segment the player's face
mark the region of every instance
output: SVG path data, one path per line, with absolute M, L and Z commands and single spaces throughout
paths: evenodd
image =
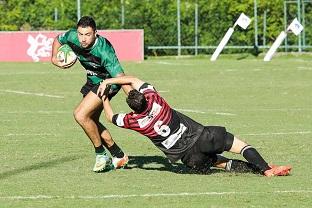
M 92 46 L 96 38 L 96 31 L 95 31 L 90 27 L 78 27 L 77 30 L 78 34 L 78 38 L 80 43 L 83 48 L 88 48 Z

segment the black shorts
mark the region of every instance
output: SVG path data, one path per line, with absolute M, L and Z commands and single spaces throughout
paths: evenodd
M 234 138 L 233 134 L 227 132 L 224 127 L 214 126 L 206 126 L 203 131 L 201 135 L 193 146 L 193 147 L 189 149 L 185 155 L 183 156 L 181 160 L 185 165 L 194 170 L 202 173 L 209 172 L 210 168 L 217 162 L 217 154 L 221 154 L 224 150 L 229 151 L 233 143 Z
M 99 87 L 99 84 L 93 84 L 88 78 L 87 81 L 83 87 L 82 87 L 80 91 L 82 94 L 84 98 L 90 91 L 94 93 L 95 94 L 97 94 L 97 91 Z M 112 97 L 113 97 L 118 93 L 119 89 L 117 89 L 112 91 L 111 91 L 108 96 L 108 97 L 110 101 Z M 100 98 L 102 97 L 98 95 L 99 99 Z

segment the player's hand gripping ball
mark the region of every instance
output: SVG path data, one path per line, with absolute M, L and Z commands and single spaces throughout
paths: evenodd
M 57 58 L 62 67 L 67 68 L 71 67 L 76 62 L 77 58 L 76 54 L 73 51 L 70 47 L 69 45 L 65 44 L 58 49 Z

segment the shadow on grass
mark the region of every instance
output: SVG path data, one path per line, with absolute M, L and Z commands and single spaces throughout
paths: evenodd
M 23 173 L 35 170 L 47 168 L 61 164 L 67 162 L 73 161 L 81 158 L 82 157 L 74 156 L 67 156 L 65 157 L 64 157 L 47 161 L 34 164 L 27 166 L 4 172 L 0 173 L 0 180 L 2 180 L 8 178 L 12 176 L 18 175 Z
M 124 168 L 127 169 L 135 169 L 135 168 L 147 170 L 166 171 L 175 173 L 180 174 L 204 174 L 206 175 L 221 172 L 225 172 L 219 169 L 212 169 L 208 172 L 203 173 L 195 171 L 185 166 L 184 164 L 180 163 L 171 164 L 167 158 L 160 156 L 129 156 L 129 160 L 128 165 Z

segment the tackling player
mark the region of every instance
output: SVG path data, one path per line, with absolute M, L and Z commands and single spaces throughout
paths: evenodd
M 95 149 L 96 157 L 96 162 L 93 169 L 94 172 L 99 172 L 104 170 L 110 163 L 110 159 L 107 155 L 103 145 L 107 147 L 113 157 L 112 161 L 115 168 L 119 168 L 123 166 L 128 162 L 128 158 L 113 140 L 109 132 L 104 125 L 99 122 L 99 118 L 103 108 L 102 102 L 101 98 L 97 96 L 97 90 L 101 81 L 108 78 L 124 76 L 124 72 L 119 62 L 112 45 L 107 39 L 97 34 L 96 24 L 92 17 L 84 16 L 78 21 L 76 29 L 72 29 L 60 35 L 55 38 L 52 47 L 52 55 L 51 62 L 56 66 L 64 69 L 70 67 L 74 63 L 65 64 L 56 58 L 59 47 L 64 44 L 68 44 L 77 56 L 79 61 L 86 71 L 86 76 L 87 80 L 81 91 L 83 98 L 74 111 L 74 117 L 77 122 L 83 129 L 93 144 Z M 110 100 L 119 90 L 121 85 L 114 85 L 112 90 L 108 97 Z M 125 92 L 128 92 L 127 85 L 121 86 Z
M 126 102 L 133 111 L 127 114 L 114 114 L 109 101 L 104 94 L 103 98 L 104 110 L 107 119 L 119 127 L 134 130 L 148 137 L 169 159 L 173 163 L 181 159 L 185 165 L 194 170 L 203 173 L 209 172 L 212 166 L 225 169 L 227 171 L 260 173 L 268 177 L 289 175 L 291 168 L 290 166 L 281 166 L 269 165 L 261 156 L 256 149 L 242 141 L 229 132 L 223 127 L 217 126 L 204 126 L 181 113 L 172 109 L 162 97 L 157 92 L 152 85 L 148 84 L 137 78 L 129 76 L 120 77 L 104 80 L 98 88 L 98 93 L 101 97 L 109 84 L 131 85 L 134 89 L 129 92 Z M 241 154 L 248 162 L 226 158 L 220 155 L 224 151 Z

